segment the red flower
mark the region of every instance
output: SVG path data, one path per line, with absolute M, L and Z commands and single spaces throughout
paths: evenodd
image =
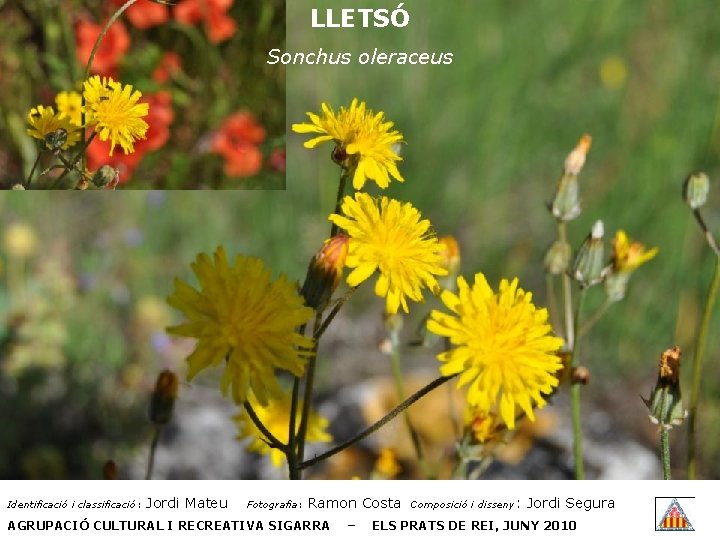
M 145 29 L 165 23 L 169 18 L 169 10 L 167 6 L 156 3 L 150 0 L 139 0 L 127 9 L 124 13 L 132 24 L 139 29 Z M 119 7 L 126 3 L 128 0 L 113 0 L 114 4 Z
M 259 172 L 262 166 L 262 154 L 257 145 L 265 140 L 265 130 L 255 119 L 251 112 L 242 111 L 232 115 L 225 120 L 214 137 L 211 145 L 212 151 L 221 154 L 225 159 L 224 171 L 228 176 L 239 177 L 251 176 Z
M 104 165 L 109 165 L 118 169 L 119 173 L 120 183 L 126 183 L 130 178 L 134 170 L 146 153 L 161 148 L 167 143 L 170 133 L 169 127 L 174 119 L 174 112 L 172 108 L 171 95 L 168 91 L 160 91 L 153 94 L 144 95 L 138 102 L 149 104 L 149 111 L 145 119 L 149 126 L 145 138 L 135 142 L 135 152 L 127 155 L 119 152 L 109 157 L 110 141 L 103 142 L 96 138 L 91 142 L 88 148 L 88 166 L 89 170 L 95 170 Z
M 226 14 L 232 5 L 234 0 L 184 0 L 175 6 L 173 13 L 176 20 L 184 24 L 193 25 L 204 19 L 209 38 L 212 43 L 218 43 L 228 39 L 235 33 L 236 27 L 235 21 Z
M 109 29 L 98 48 L 91 67 L 91 73 L 116 77 L 115 72 L 120 58 L 126 53 L 130 46 L 130 39 L 125 27 L 121 21 L 116 21 Z M 87 64 L 93 47 L 104 26 L 80 19 L 75 27 L 76 49 L 78 59 L 82 66 Z
M 110 145 L 110 141 L 102 141 L 96 136 L 87 148 L 87 166 L 89 170 L 95 171 L 104 165 L 109 165 L 118 170 L 120 184 L 126 183 L 131 177 L 135 169 L 144 155 L 137 151 L 127 155 L 122 152 L 115 152 L 113 156 L 109 156 Z M 137 150 L 138 143 L 135 144 Z
M 178 54 L 174 52 L 165 52 L 159 63 L 152 73 L 152 77 L 154 81 L 160 84 L 165 84 L 174 73 L 181 70 L 181 60 Z

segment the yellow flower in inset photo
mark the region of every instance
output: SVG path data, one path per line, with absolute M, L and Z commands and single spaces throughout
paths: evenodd
M 444 364 L 439 368 L 442 375 L 460 374 L 457 387 L 468 385 L 467 400 L 470 406 L 489 413 L 497 408 L 502 419 L 510 430 L 514 428 L 518 408 L 525 412 L 529 419 L 534 420 L 533 408 L 545 406 L 544 394 L 550 394 L 559 382 L 557 375 L 562 366 L 558 352 L 564 341 L 552 335 L 547 310 L 537 308 L 532 302 L 532 294 L 518 287 L 518 280 L 501 280 L 498 293 L 493 292 L 483 273 L 478 273 L 471 288 L 462 276 L 457 279 L 458 294 L 445 290 L 440 297 L 452 314 L 433 309 L 427 324 L 428 331 L 450 339 L 451 348 L 437 357 Z
M 39 104 L 37 107 L 31 109 L 27 117 L 27 121 L 30 127 L 27 129 L 27 133 L 34 138 L 44 141 L 46 145 L 50 150 L 54 147 L 46 137 L 55 135 L 60 130 L 64 130 L 66 138 L 63 144 L 58 146 L 62 149 L 65 150 L 76 144 L 81 139 L 81 134 L 77 126 L 73 125 L 68 117 L 63 117 L 59 114 L 56 114 L 53 107 L 47 107 Z
M 308 322 L 314 311 L 305 307 L 296 285 L 288 281 L 284 275 L 272 282 L 270 272 L 260 259 L 237 255 L 231 266 L 224 250 L 221 246 L 212 257 L 200 253 L 191 267 L 201 285 L 199 291 L 179 279 L 175 279 L 175 290 L 168 298 L 168 303 L 186 316 L 188 322 L 166 329 L 171 334 L 195 338 L 199 341 L 187 360 L 189 367 L 187 377 L 189 381 L 203 369 L 224 364 L 224 371 L 220 384 L 223 394 L 230 392 L 236 403 L 243 404 L 251 392 L 260 404 L 267 405 L 271 397 L 279 393 L 280 388 L 275 371 L 279 368 L 301 377 L 313 345 L 313 340 L 298 333 L 297 328 Z
M 124 85 L 109 78 L 101 78 L 96 75 L 84 82 L 84 94 L 86 105 L 86 122 L 88 126 L 95 126 L 95 130 L 102 141 L 110 139 L 111 143 L 109 155 L 113 155 L 115 145 L 120 145 L 126 154 L 134 153 L 134 142 L 145 138 L 148 126 L 143 117 L 147 116 L 149 104 L 137 102 L 142 96 L 141 91 L 133 90 L 132 85 Z
M 63 91 L 56 95 L 55 100 L 60 118 L 68 118 L 73 125 L 80 127 L 82 124 L 82 98 L 79 93 L 72 91 L 71 92 Z
M 440 289 L 436 277 L 446 275 L 448 270 L 443 267 L 443 247 L 431 229 L 430 221 L 422 218 L 420 212 L 409 203 L 405 203 L 382 196 L 378 201 L 366 193 L 357 192 L 354 197 L 346 196 L 341 205 L 342 215 L 333 214 L 328 218 L 339 227 L 345 230 L 350 238 L 346 266 L 355 269 L 347 276 L 347 283 L 354 288 L 369 278 L 378 270 L 379 275 L 375 285 L 375 295 L 386 298 L 386 311 L 394 315 L 402 305 L 403 311 L 408 312 L 407 299 L 419 302 L 423 301 L 422 289 L 426 287 L 435 292 Z
M 368 179 L 375 181 L 380 188 L 388 188 L 391 177 L 400 182 L 404 181 L 395 163 L 402 160 L 395 147 L 404 140 L 402 134 L 393 128 L 394 122 L 385 121 L 384 112 L 375 113 L 366 107 L 365 102 L 359 102 L 355 97 L 349 108 L 341 107 L 337 113 L 326 103 L 321 104 L 322 116 L 310 112 L 306 113 L 311 122 L 292 124 L 292 130 L 298 133 L 317 133 L 321 135 L 304 142 L 305 148 L 314 148 L 323 142 L 335 141 L 337 160 L 342 163 L 348 161 L 347 170 L 354 168 L 353 183 L 354 189 L 361 190 Z
M 261 423 L 283 444 L 288 444 L 288 427 L 290 422 L 291 400 L 291 393 L 284 393 L 283 395 L 269 402 L 268 406 L 263 406 L 251 398 L 249 402 Z M 247 448 L 250 451 L 265 455 L 269 454 L 273 466 L 282 467 L 285 455 L 280 449 L 268 447 L 265 436 L 248 415 L 247 411 L 243 408 L 242 412 L 233 418 L 238 425 L 239 433 L 236 439 L 252 438 Z M 332 437 L 327 431 L 329 421 L 311 409 L 308 419 L 306 437 L 306 442 L 332 442 Z M 301 414 L 296 414 L 296 431 L 299 427 L 301 419 Z M 297 411 L 301 411 L 304 403 L 300 399 Z

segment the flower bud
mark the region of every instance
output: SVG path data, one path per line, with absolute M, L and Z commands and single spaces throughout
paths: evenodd
M 103 473 L 103 478 L 106 480 L 115 480 L 119 479 L 119 475 L 117 467 L 113 460 L 108 460 L 104 463 L 102 471 Z
M 306 278 L 301 290 L 307 306 L 312 308 L 319 312 L 324 310 L 341 279 L 348 251 L 349 239 L 346 235 L 339 234 L 327 240 L 313 258 L 308 267 Z
M 561 221 L 570 221 L 578 216 L 581 212 L 581 208 L 579 194 L 578 180 L 576 175 L 564 173 L 558 183 L 555 196 L 551 205 L 551 211 L 554 217 Z
M 178 378 L 176 374 L 169 370 L 163 370 L 157 377 L 155 388 L 152 395 L 149 413 L 150 420 L 154 423 L 160 425 L 167 424 L 171 419 L 175 401 L 177 397 L 178 387 Z
M 109 165 L 103 165 L 92 175 L 91 182 L 97 187 L 101 188 L 117 183 L 119 176 L 118 171 Z
M 572 373 L 571 382 L 576 384 L 587 385 L 590 381 L 590 372 L 588 368 L 584 366 L 579 366 L 574 369 Z
M 654 423 L 659 424 L 666 429 L 670 429 L 674 425 L 680 425 L 688 414 L 682 404 L 680 384 L 679 385 L 681 350 L 676 346 L 662 353 L 659 364 L 657 383 L 649 398 L 643 400 L 650 412 L 650 420 Z
M 574 279 L 578 281 L 582 287 L 588 287 L 598 283 L 605 277 L 606 269 L 604 261 L 604 229 L 603 222 L 599 220 L 594 224 L 591 232 L 581 246 L 575 259 L 571 275 Z
M 571 254 L 571 249 L 568 243 L 560 240 L 556 240 L 547 251 L 544 261 L 544 265 L 547 272 L 554 275 L 558 275 L 567 271 L 569 265 Z
M 457 240 L 451 235 L 440 237 L 438 240 L 443 249 L 438 253 L 442 257 L 441 264 L 448 272 L 447 278 L 452 281 L 456 281 L 457 274 L 460 264 L 460 249 Z
M 579 140 L 576 146 L 566 158 L 564 165 L 564 170 L 565 174 L 577 176 L 581 171 L 585 163 L 587 155 L 592 143 L 592 137 L 588 134 L 583 134 Z
M 696 172 L 689 175 L 683 185 L 683 197 L 685 201 L 692 210 L 695 210 L 701 207 L 706 203 L 709 191 L 709 179 L 707 174 L 703 172 Z

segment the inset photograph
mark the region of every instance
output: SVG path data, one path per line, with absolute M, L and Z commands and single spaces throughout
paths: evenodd
M 0 71 L 4 75 L 0 95 L 0 190 L 57 190 L 136 189 L 140 190 L 285 189 L 285 67 L 265 64 L 266 50 L 285 45 L 285 0 L 42 0 L 31 2 L 12 0 L 0 2 Z

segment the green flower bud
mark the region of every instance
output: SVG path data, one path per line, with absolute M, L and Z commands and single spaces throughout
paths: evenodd
M 556 193 L 550 208 L 552 213 L 555 218 L 561 221 L 569 221 L 577 217 L 581 213 L 581 209 L 579 195 L 579 189 L 577 175 L 568 173 L 564 173 L 559 182 L 557 188 Z
M 683 186 L 683 197 L 685 201 L 692 210 L 695 210 L 701 207 L 706 203 L 709 191 L 709 179 L 707 174 L 703 172 L 696 172 L 689 175 Z
M 591 232 L 581 246 L 575 259 L 571 274 L 572 277 L 579 282 L 582 287 L 588 287 L 596 284 L 602 281 L 606 273 L 606 266 L 604 260 L 604 229 L 603 222 L 599 220 L 594 224 Z
M 554 275 L 558 275 L 567 271 L 569 265 L 571 254 L 571 250 L 570 246 L 566 241 L 556 240 L 547 251 L 544 261 L 544 265 L 547 272 Z
M 650 412 L 650 420 L 654 423 L 659 424 L 669 430 L 672 426 L 681 424 L 687 415 L 682 403 L 679 381 L 681 350 L 676 346 L 663 352 L 660 358 L 657 383 L 649 398 L 643 400 Z
M 116 182 L 119 174 L 117 170 L 112 167 L 108 165 L 103 165 L 92 175 L 91 181 L 95 186 L 101 188 Z

